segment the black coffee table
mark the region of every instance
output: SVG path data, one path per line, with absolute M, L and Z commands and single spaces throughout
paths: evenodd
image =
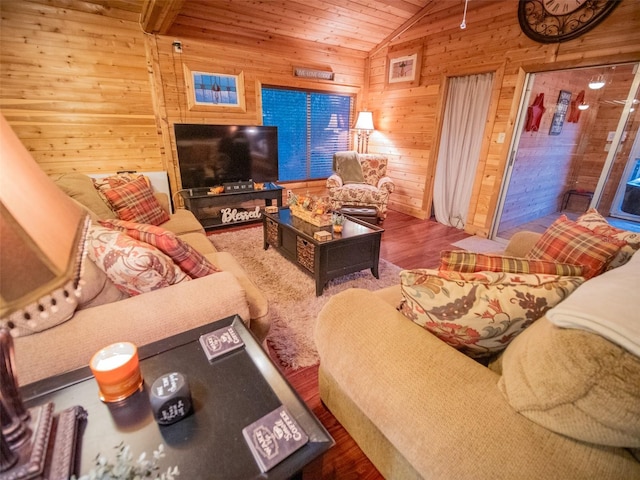
M 296 476 L 311 462 L 321 457 L 334 443 L 331 436 L 288 383 L 238 316 L 223 319 L 140 348 L 141 367 L 145 382 L 145 391 L 137 393 L 120 404 L 105 405 L 98 398 L 97 386 L 88 367 L 28 385 L 21 389 L 26 406 L 31 407 L 50 401 L 55 402 L 55 412 L 80 404 L 88 413 L 87 425 L 81 430 L 78 473 L 83 474 L 89 471 L 97 454 L 102 453 L 115 460 L 115 448 L 121 441 L 131 446 L 135 458 L 144 451 L 149 456 L 161 443 L 165 445 L 166 456 L 160 465 L 164 467 L 178 465 L 181 479 L 284 479 Z M 242 435 L 243 428 L 280 406 L 284 405 L 309 436 L 309 442 L 266 473 L 261 473 Z M 148 398 L 148 389 L 155 379 L 174 370 L 187 375 L 195 411 L 190 416 L 172 425 L 160 426 L 153 419 Z M 201 335 L 233 323 L 245 344 L 242 348 L 209 363 L 198 341 Z
M 342 233 L 338 234 L 332 233 L 332 226 L 319 227 L 294 216 L 288 208 L 283 208 L 275 213 L 265 213 L 263 226 L 264 236 L 264 250 L 272 246 L 288 259 L 314 277 L 316 286 L 316 296 L 320 296 L 327 282 L 334 278 L 366 269 L 370 269 L 375 278 L 379 278 L 379 265 L 380 243 L 384 229 L 349 216 L 345 216 Z M 314 233 L 319 231 L 331 232 L 331 239 L 324 241 L 314 239 Z

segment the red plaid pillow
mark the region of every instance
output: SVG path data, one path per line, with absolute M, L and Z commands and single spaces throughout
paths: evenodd
M 103 226 L 120 231 L 133 238 L 153 246 L 157 248 L 172 259 L 180 268 L 192 278 L 198 278 L 221 271 L 195 249 L 171 232 L 163 228 L 151 225 L 137 223 L 119 220 L 105 220 L 98 222 Z
M 583 266 L 535 259 L 526 259 L 508 256 L 477 253 L 462 250 L 458 251 L 445 251 L 441 252 L 441 261 L 439 270 L 453 271 L 458 272 L 470 273 L 486 271 L 511 273 L 530 274 L 545 274 L 565 276 L 582 276 L 583 270 Z
M 606 266 L 616 255 L 624 243 L 612 237 L 599 235 L 586 228 L 571 221 L 563 214 L 546 230 L 525 258 L 560 262 L 584 266 L 583 275 L 586 279 L 591 278 L 603 272 Z
M 621 241 L 625 242 L 625 244 L 618 253 L 606 267 L 607 270 L 623 265 L 629 261 L 636 251 L 640 249 L 640 233 L 628 231 L 616 228 L 610 225 L 604 217 L 595 209 L 591 208 L 584 214 L 577 219 L 576 223 L 581 226 L 585 227 L 598 234 L 614 238 Z
M 168 214 L 161 206 L 144 177 L 141 176 L 136 179 L 111 189 L 102 190 L 105 196 L 120 219 L 140 223 L 144 223 L 154 225 L 159 225 L 171 219 Z

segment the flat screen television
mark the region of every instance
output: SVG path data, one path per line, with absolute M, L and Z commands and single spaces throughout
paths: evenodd
M 195 124 L 175 124 L 174 128 L 179 166 L 183 189 L 218 186 L 225 183 L 252 180 L 256 182 L 278 182 L 278 149 L 277 126 L 219 125 Z

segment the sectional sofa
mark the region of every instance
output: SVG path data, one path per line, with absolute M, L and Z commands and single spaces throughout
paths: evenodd
M 386 479 L 623 479 L 640 478 L 640 314 L 635 303 L 640 282 L 640 255 L 634 254 L 625 264 L 580 283 L 573 293 L 525 329 L 499 353 L 484 359 L 470 358 L 463 340 L 453 349 L 451 338 L 444 341 L 397 310 L 407 294 L 400 285 L 374 292 L 358 289 L 346 290 L 332 297 L 319 314 L 314 338 L 320 355 L 319 383 L 321 399 Z M 506 250 L 509 256 L 525 257 L 541 236 L 530 233 L 518 234 Z M 425 276 L 434 298 L 447 287 L 446 295 L 452 295 L 454 286 L 438 280 L 433 273 Z M 449 299 L 458 311 L 469 308 L 472 299 L 464 305 Z M 576 318 L 585 321 L 576 327 Z
M 267 299 L 230 253 L 217 251 L 207 237 L 202 226 L 191 212 L 182 208 L 169 215 L 169 197 L 165 194 L 154 192 L 154 196 L 168 219 L 157 227 L 169 232 L 215 267 L 216 272 L 196 278 L 191 278 L 137 295 L 129 295 L 126 288 L 116 288 L 114 283 L 97 265 L 97 258 L 85 257 L 81 296 L 77 309 L 71 318 L 48 329 L 15 337 L 15 357 L 19 382 L 22 385 L 87 365 L 92 355 L 102 347 L 117 341 L 130 341 L 138 345 L 143 345 L 237 313 L 260 341 L 264 340 L 269 329 L 268 306 Z M 100 222 L 118 222 L 118 216 L 113 207 L 96 188 L 93 180 L 87 175 L 72 173 L 52 177 L 56 184 L 71 198 L 82 205 L 91 216 L 93 227 L 104 229 Z M 100 260 L 108 266 L 122 256 L 122 251 L 107 251 L 112 247 L 105 243 L 96 248 L 104 250 Z M 94 233 L 87 249 L 101 237 Z M 177 268 L 177 274 L 183 280 L 186 275 Z

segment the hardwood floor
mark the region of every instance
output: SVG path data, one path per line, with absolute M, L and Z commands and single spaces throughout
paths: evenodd
M 318 390 L 318 365 L 296 370 L 282 369 L 285 376 L 336 441 L 336 445 L 324 455 L 322 462 L 305 472 L 304 480 L 314 479 L 337 480 L 378 480 L 383 478 L 350 436 L 321 402 Z M 454 248 L 451 244 L 469 236 L 461 230 L 439 224 L 432 220 L 421 220 L 395 212 L 390 212 L 383 225 L 385 231 L 382 238 L 381 251 L 382 258 L 404 268 L 432 268 L 438 266 L 440 250 Z

